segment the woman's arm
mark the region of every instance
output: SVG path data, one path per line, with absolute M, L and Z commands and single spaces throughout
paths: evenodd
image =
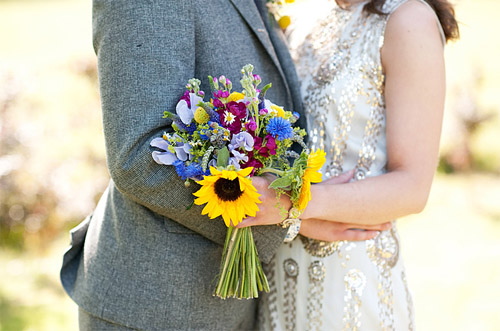
M 356 182 L 334 185 L 323 183 L 311 186 L 312 199 L 302 215 L 303 220 L 311 219 L 370 225 L 384 223 L 402 216 L 420 212 L 425 206 L 438 159 L 438 152 L 444 104 L 445 82 L 443 47 L 435 15 L 427 6 L 414 0 L 403 5 L 392 15 L 387 24 L 384 45 L 381 52 L 383 66 L 386 74 L 385 94 L 387 111 L 386 116 L 386 132 L 388 161 L 386 174 Z M 273 219 L 264 213 L 259 213 L 248 225 L 279 223 L 279 220 Z
M 387 24 L 385 42 L 381 52 L 382 61 L 386 76 L 385 92 L 386 104 L 386 129 L 388 164 L 386 174 L 361 181 L 337 186 L 317 185 L 312 186 L 312 200 L 304 213 L 304 218 L 317 218 L 334 221 L 368 224 L 376 224 L 411 214 L 420 212 L 425 206 L 438 160 L 438 152 L 444 106 L 445 82 L 443 47 L 435 16 L 427 6 L 418 2 L 410 1 L 401 7 L 392 15 Z

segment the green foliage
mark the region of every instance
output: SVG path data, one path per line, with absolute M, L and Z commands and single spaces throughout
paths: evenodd
M 228 165 L 229 159 L 229 151 L 227 147 L 225 145 L 223 148 L 218 150 L 217 155 L 217 166 L 220 167 L 225 167 Z

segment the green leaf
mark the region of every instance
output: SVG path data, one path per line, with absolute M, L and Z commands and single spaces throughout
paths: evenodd
M 292 182 L 292 180 L 288 177 L 282 177 L 273 181 L 269 186 L 269 188 L 275 189 L 282 188 L 286 188 L 290 186 Z
M 186 210 L 190 210 L 193 206 L 194 205 L 194 201 L 190 203 L 191 204 L 187 206 L 186 209 Z
M 229 151 L 227 147 L 226 146 L 219 150 L 218 149 L 217 160 L 217 167 L 225 167 L 228 165 L 229 157 Z

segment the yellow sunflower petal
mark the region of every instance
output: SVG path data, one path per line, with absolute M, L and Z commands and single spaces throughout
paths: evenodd
M 310 191 L 310 182 L 308 181 L 303 181 L 303 183 L 299 199 L 298 206 L 299 204 L 298 209 L 302 211 L 303 210 L 307 207 L 307 205 L 311 198 Z
M 226 210 L 231 220 L 233 225 L 236 226 L 239 222 L 237 215 L 236 209 L 234 204 L 230 203 L 226 203 Z
M 317 172 L 311 172 L 308 177 L 309 181 L 314 183 L 318 183 L 322 181 L 322 174 Z
M 308 168 L 315 170 L 313 171 L 318 171 L 323 165 L 326 161 L 326 154 L 322 149 L 321 151 L 320 149 L 316 151 L 311 153 L 308 158 L 308 162 L 307 164 Z
M 241 222 L 246 215 L 255 216 L 259 209 L 257 204 L 261 202 L 259 199 L 260 195 L 252 184 L 251 180 L 247 177 L 254 168 L 246 168 L 241 171 L 221 170 L 211 167 L 212 176 L 206 176 L 204 180 L 198 182 L 202 187 L 193 194 L 198 198 L 194 199 L 195 204 L 200 205 L 206 204 L 202 211 L 203 216 L 207 214 L 211 218 L 222 216 L 226 226 L 235 225 Z M 239 182 L 239 187 L 241 191 L 241 196 L 237 199 L 233 201 L 223 200 L 219 197 L 215 191 L 215 183 L 222 178 L 233 180 L 238 178 Z
M 214 190 L 212 185 L 209 186 L 203 186 L 197 191 L 192 194 L 196 196 L 197 197 L 199 197 L 206 196 L 208 192 L 209 193 Z
M 216 168 L 212 166 L 210 166 L 210 171 L 211 175 L 216 176 L 216 175 L 220 175 L 221 173 L 221 171 L 220 171 Z
M 208 211 L 210 216 L 212 219 L 217 217 L 221 215 L 222 214 L 222 210 L 223 209 L 219 208 L 219 204 L 214 200 L 208 202 L 206 207 Z
M 226 213 L 222 213 L 222 216 L 225 224 L 228 228 L 230 225 L 230 223 L 231 221 L 229 217 Z
M 211 204 L 207 203 L 203 209 L 201 214 L 203 215 L 207 215 L 208 213 L 209 218 L 213 219 L 215 217 L 212 217 L 211 208 L 212 207 Z
M 253 167 L 250 167 L 243 169 L 239 171 L 238 170 L 238 175 L 244 177 L 246 177 L 250 175 L 254 168 Z
M 230 180 L 233 180 L 238 177 L 238 176 L 236 172 L 237 171 L 223 170 L 223 175 L 222 173 L 223 178 L 226 178 Z

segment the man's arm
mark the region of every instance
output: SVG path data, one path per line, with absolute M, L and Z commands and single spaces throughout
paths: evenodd
M 171 127 L 166 127 L 162 114 L 165 110 L 173 111 L 184 90 L 186 82 L 195 75 L 195 43 L 193 9 L 191 1 L 162 1 L 160 5 L 146 1 L 118 1 L 94 0 L 93 13 L 93 39 L 97 58 L 108 165 L 112 179 L 119 191 L 131 200 L 153 211 L 177 222 L 209 239 L 223 245 L 226 229 L 223 221 L 211 220 L 201 214 L 202 206 L 193 206 L 190 210 L 185 209 L 193 200 L 197 184 L 187 189 L 172 167 L 155 164 L 151 156 L 150 141 L 155 137 L 161 137 L 163 131 L 171 131 Z M 266 229 L 255 229 L 255 240 L 263 261 L 268 261 L 284 237 L 283 229 L 266 227 Z

